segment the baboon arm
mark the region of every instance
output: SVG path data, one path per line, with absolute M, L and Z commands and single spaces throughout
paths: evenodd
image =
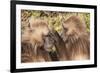
M 54 45 L 55 45 L 58 56 L 60 60 L 68 60 L 69 56 L 69 55 L 64 42 L 60 35 L 59 35 L 57 31 L 53 30 L 52 29 L 52 34 L 51 35 L 53 36 L 51 36 L 55 41 Z

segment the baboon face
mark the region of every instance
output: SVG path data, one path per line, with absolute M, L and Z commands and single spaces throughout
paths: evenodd
M 41 43 L 41 47 L 42 45 L 43 47 L 46 51 L 51 51 L 52 49 L 53 44 L 53 40 L 52 40 L 50 35 L 50 31 L 46 22 L 47 21 L 41 20 L 32 20 L 30 23 L 30 30 L 32 34 L 32 36 L 31 34 L 32 38 L 35 38 L 33 39 Z
M 76 29 L 74 25 L 72 25 L 74 24 L 70 22 L 68 23 L 63 23 L 63 32 L 67 35 L 72 35 L 72 34 Z
M 86 29 L 85 24 L 81 21 L 79 17 L 76 16 L 72 16 L 70 17 L 66 20 L 64 21 L 62 25 L 63 26 L 63 30 L 65 34 L 66 35 L 78 35 L 82 34 L 82 32 L 86 31 Z
M 51 36 L 50 32 L 49 31 L 48 36 L 47 34 L 44 38 L 44 49 L 49 52 L 53 50 L 52 49 L 54 45 L 54 41 Z
M 37 41 L 43 43 L 43 37 L 47 35 L 48 35 L 49 31 L 48 27 L 46 23 L 42 21 L 37 21 L 39 22 L 33 22 L 35 23 L 31 24 L 30 28 L 32 33 L 32 37 Z

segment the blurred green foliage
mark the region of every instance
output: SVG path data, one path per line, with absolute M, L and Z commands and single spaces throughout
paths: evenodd
M 63 12 L 49 11 L 43 11 L 29 10 L 22 10 L 21 15 L 25 15 L 23 14 L 28 13 L 26 15 L 26 19 L 29 19 L 27 18 L 33 16 L 35 18 L 39 18 L 43 19 L 47 21 L 49 26 L 52 27 L 59 32 L 61 31 L 62 26 L 61 25 L 63 21 L 64 20 L 68 18 L 73 15 L 78 16 L 82 19 L 80 20 L 84 20 L 86 24 L 87 28 L 87 31 L 90 32 L 90 14 L 89 13 L 85 13 L 73 12 Z M 22 26 L 26 25 L 28 24 L 24 24 L 24 25 L 22 23 Z M 24 17 L 25 19 L 25 16 L 22 16 L 22 19 Z M 28 14 L 29 14 L 29 15 L 28 16 Z

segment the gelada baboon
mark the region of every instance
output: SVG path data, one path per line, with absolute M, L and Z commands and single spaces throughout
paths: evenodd
M 90 57 L 90 44 L 89 37 L 90 37 L 87 32 L 86 30 L 86 26 L 85 22 L 81 20 L 78 16 L 72 16 L 67 19 L 68 20 L 63 21 L 62 27 L 63 25 L 63 30 L 62 37 L 66 45 L 66 48 L 69 53 L 68 52 L 69 56 L 69 59 L 72 60 L 83 60 L 91 58 Z
M 62 61 L 69 60 L 69 54 L 67 53 L 69 53 L 66 48 L 65 44 L 63 40 L 57 31 L 53 29 L 51 32 L 51 37 L 54 41 L 54 45 L 56 50 L 57 58 L 58 60 Z
M 30 22 L 29 28 L 22 34 L 22 54 L 21 61 L 24 62 L 40 62 L 47 61 L 51 61 L 51 58 L 48 52 L 49 51 L 51 50 L 52 45 L 49 44 L 52 44 L 53 41 L 47 40 L 51 38 L 48 38 L 49 30 L 49 29 L 47 24 L 44 20 L 31 18 L 30 19 L 29 23 Z

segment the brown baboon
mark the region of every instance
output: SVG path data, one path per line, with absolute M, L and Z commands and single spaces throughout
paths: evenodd
M 90 57 L 90 45 L 89 36 L 86 30 L 86 26 L 85 22 L 81 20 L 78 16 L 72 16 L 68 18 L 68 19 L 63 22 L 62 27 L 63 25 L 63 30 L 62 37 L 66 45 L 66 48 L 69 53 L 68 52 L 69 56 L 69 59 L 72 60 L 80 60 L 89 59 Z
M 51 61 L 51 60 L 50 56 L 48 52 L 50 48 L 46 48 L 49 46 L 44 46 L 45 42 L 45 40 L 44 40 L 48 34 L 49 33 L 49 29 L 46 22 L 44 20 L 36 19 L 31 18 L 30 21 L 29 29 L 28 27 L 27 29 L 22 35 L 22 42 L 21 40 L 22 44 L 22 48 L 21 52 L 22 50 L 21 54 L 22 52 L 21 57 L 22 55 L 21 60 L 23 62 L 36 62 L 47 61 Z
M 49 33 L 47 36 L 45 36 L 43 48 L 47 51 L 48 51 L 52 61 L 59 61 L 59 58 L 58 58 L 56 50 L 52 49 L 55 48 L 55 43 L 56 43 L 54 38 L 53 40 L 54 35 L 52 35 L 51 31 L 52 33 L 51 29 Z
M 69 60 L 69 53 L 67 49 L 66 48 L 65 44 L 63 40 L 59 34 L 56 30 L 52 30 L 51 35 L 51 37 L 54 41 L 54 45 L 56 49 L 56 52 L 58 60 L 62 61 Z

